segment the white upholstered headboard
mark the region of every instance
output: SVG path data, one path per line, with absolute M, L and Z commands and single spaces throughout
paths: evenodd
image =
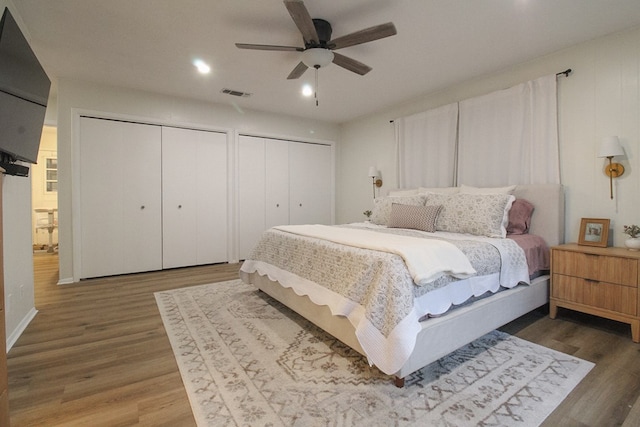
M 535 207 L 532 218 L 531 223 L 530 233 L 538 235 L 544 238 L 548 245 L 552 246 L 564 243 L 565 204 L 564 199 L 564 187 L 560 184 L 531 184 L 527 185 L 517 185 L 514 193 L 515 197 L 529 200 Z

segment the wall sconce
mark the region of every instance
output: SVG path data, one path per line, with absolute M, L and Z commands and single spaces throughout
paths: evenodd
M 375 200 L 375 191 L 376 187 L 380 188 L 381 187 L 383 183 L 381 179 L 375 179 L 379 176 L 379 172 L 374 166 L 370 166 L 368 176 L 372 178 L 373 190 L 373 197 Z
M 602 158 L 607 157 L 609 162 L 607 167 L 605 167 L 604 172 L 610 179 L 610 196 L 613 200 L 613 179 L 622 176 L 624 172 L 624 168 L 622 164 L 618 163 L 612 163 L 612 158 L 615 156 L 624 156 L 624 150 L 620 144 L 618 136 L 610 136 L 603 139 L 600 146 L 598 157 Z

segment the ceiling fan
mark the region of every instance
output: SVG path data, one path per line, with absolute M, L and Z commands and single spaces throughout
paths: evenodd
M 369 42 L 397 34 L 395 26 L 391 22 L 371 27 L 331 40 L 332 28 L 330 23 L 322 19 L 312 19 L 302 0 L 284 0 L 285 5 L 294 22 L 303 36 L 304 47 L 253 44 L 235 43 L 238 48 L 245 49 L 279 51 L 293 51 L 302 52 L 302 60 L 288 75 L 287 79 L 296 79 L 302 76 L 308 67 L 317 69 L 332 63 L 360 75 L 366 75 L 372 68 L 358 61 L 333 51 L 335 50 Z

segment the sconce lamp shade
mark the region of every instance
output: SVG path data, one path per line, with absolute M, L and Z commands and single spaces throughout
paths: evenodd
M 368 176 L 373 178 L 377 176 L 378 176 L 378 172 L 375 166 L 370 166 L 369 169 Z
M 607 157 L 622 156 L 624 155 L 624 151 L 621 145 L 617 136 L 604 137 L 601 143 L 598 155 L 598 157 L 602 158 Z

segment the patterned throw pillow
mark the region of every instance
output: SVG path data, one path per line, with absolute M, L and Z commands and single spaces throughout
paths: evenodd
M 436 230 L 460 233 L 465 233 L 482 236 L 504 238 L 506 237 L 506 227 L 508 223 L 508 213 L 516 196 L 505 194 L 471 194 L 460 193 L 456 194 L 428 194 L 426 203 L 430 205 L 444 205 L 436 222 Z
M 392 203 L 392 207 L 388 227 L 395 228 L 403 228 L 420 230 L 430 232 L 436 232 L 436 219 L 442 207 L 441 205 L 435 206 L 421 206 L 407 205 Z
M 383 197 L 374 199 L 374 208 L 370 219 L 372 223 L 379 225 L 388 225 L 390 217 L 392 204 L 393 203 L 422 206 L 425 204 L 425 195 L 412 195 L 414 196 L 394 197 Z

